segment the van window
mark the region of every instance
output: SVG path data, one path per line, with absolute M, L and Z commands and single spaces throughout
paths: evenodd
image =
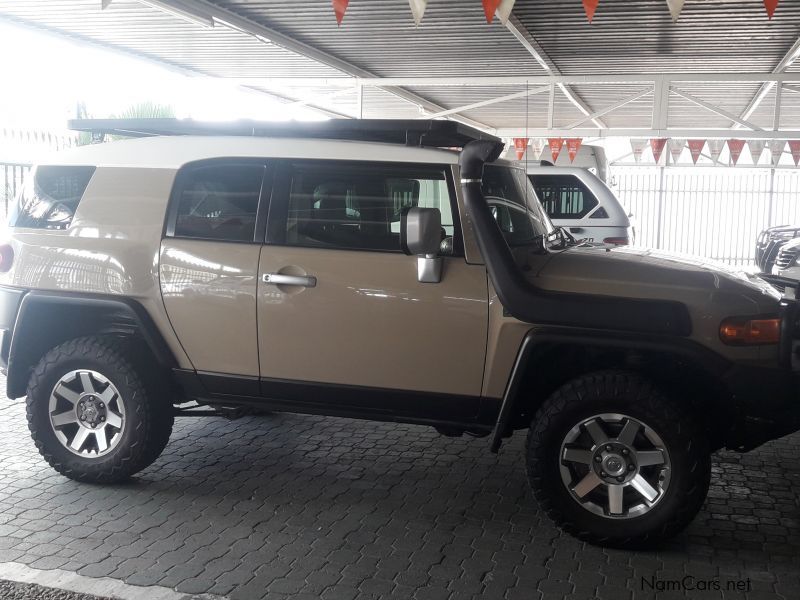
M 253 243 L 258 205 L 265 168 L 263 164 L 216 164 L 190 168 L 181 174 L 176 190 L 177 206 L 174 235 L 179 237 Z
M 95 170 L 94 166 L 39 166 L 33 171 L 20 191 L 15 203 L 11 207 L 8 223 L 10 227 L 18 227 L 62 230 L 69 227 L 79 203 Z
M 552 219 L 582 219 L 599 204 L 596 198 L 580 180 L 574 175 L 536 175 L 529 176 L 545 210 Z
M 270 235 L 270 242 L 301 246 L 400 252 L 400 224 L 402 210 L 407 207 L 426 207 L 439 209 L 442 221 L 442 238 L 454 235 L 455 230 L 449 190 L 445 167 L 422 165 L 394 165 L 332 161 L 310 161 L 291 164 L 288 203 L 285 226 L 269 230 L 277 230 L 276 240 Z

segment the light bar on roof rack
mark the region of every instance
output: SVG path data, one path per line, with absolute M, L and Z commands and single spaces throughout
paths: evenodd
M 227 123 L 213 123 L 171 118 L 155 118 L 151 119 L 81 119 L 68 121 L 68 129 L 89 132 L 94 136 L 115 135 L 128 137 L 173 136 L 193 135 L 200 136 L 235 136 L 326 139 L 381 142 L 423 147 L 460 148 L 474 140 L 488 140 L 502 143 L 500 139 L 477 129 L 450 120 L 337 119 L 313 122 L 272 122 L 243 120 Z

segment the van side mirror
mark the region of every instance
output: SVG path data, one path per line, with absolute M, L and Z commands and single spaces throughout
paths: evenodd
M 441 216 L 439 209 L 431 208 L 410 207 L 403 210 L 401 214 L 401 247 L 407 255 L 417 255 L 418 281 L 422 282 L 437 283 L 441 281 L 442 259 L 438 254 L 442 239 Z

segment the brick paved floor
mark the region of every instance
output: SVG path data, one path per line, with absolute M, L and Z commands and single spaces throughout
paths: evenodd
M 612 551 L 589 546 L 561 534 L 538 510 L 526 484 L 522 457 L 523 433 L 514 437 L 497 456 L 488 453 L 486 439 L 444 439 L 429 428 L 297 415 L 278 415 L 237 420 L 181 418 L 162 458 L 128 484 L 102 487 L 75 483 L 55 473 L 40 459 L 28 435 L 22 403 L 2 399 L 0 411 L 0 561 L 16 561 L 41 569 L 62 569 L 93 577 L 108 576 L 139 585 L 161 584 L 191 594 L 208 592 L 236 599 L 302 599 L 403 598 L 431 599 L 646 598 L 653 595 L 642 579 L 718 581 L 723 591 L 672 591 L 661 598 L 800 598 L 800 435 L 773 442 L 746 456 L 720 452 L 715 458 L 711 493 L 703 511 L 686 533 L 656 552 Z M 726 585 L 750 579 L 750 592 L 728 592 Z

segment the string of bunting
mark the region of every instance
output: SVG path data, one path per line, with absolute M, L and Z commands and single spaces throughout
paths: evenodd
M 705 148 L 709 148 L 707 158 L 718 164 L 723 149 L 727 146 L 729 152 L 730 162 L 733 166 L 737 166 L 745 145 L 749 148 L 753 165 L 758 165 L 767 146 L 767 140 L 719 139 L 669 139 L 665 138 L 639 139 L 630 139 L 631 153 L 636 163 L 641 163 L 645 150 L 649 145 L 655 164 L 660 164 L 664 149 L 668 147 L 673 164 L 677 164 L 684 150 L 688 148 L 692 163 L 696 165 Z M 800 166 L 800 140 L 771 140 L 768 146 L 771 152 L 773 167 L 778 165 L 786 147 L 787 143 L 795 166 Z
M 496 15 L 500 20 L 504 24 L 508 21 L 516 0 L 481 0 L 487 23 L 492 23 Z M 408 0 L 413 20 L 418 27 L 422 21 L 429 0 Z M 665 0 L 666 6 L 673 21 L 677 22 L 687 0 Z M 337 22 L 340 27 L 351 0 L 332 0 L 332 5 Z M 582 0 L 583 8 L 590 23 L 592 22 L 600 4 L 600 0 Z M 777 9 L 780 0 L 763 0 L 763 4 L 769 19 L 772 19 Z M 442 2 L 446 0 L 433 0 Z

